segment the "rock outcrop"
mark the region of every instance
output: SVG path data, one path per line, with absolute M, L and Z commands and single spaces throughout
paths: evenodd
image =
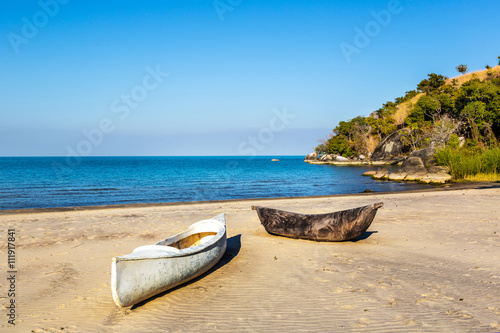
M 322 156 L 321 155 L 320 161 L 325 162 L 333 161 L 335 157 L 335 155 L 330 155 L 326 154 Z
M 438 184 L 442 184 L 447 182 L 451 180 L 452 178 L 450 174 L 444 173 L 427 173 L 426 175 L 419 180 L 419 182 L 425 183 Z
M 427 168 L 426 168 L 424 163 L 420 157 L 410 155 L 403 163 L 400 170 L 401 173 L 425 173 L 427 172 Z
M 389 178 L 389 173 L 388 171 L 384 169 L 380 169 L 373 175 L 372 176 L 373 179 L 384 180 Z
M 362 155 L 350 157 L 345 157 L 340 155 L 334 154 L 324 154 L 320 156 L 316 153 L 311 153 L 304 158 L 304 162 L 315 164 L 340 164 L 365 165 L 370 164 L 369 160 L 366 156 Z
M 387 161 L 402 160 L 403 143 L 401 139 L 402 135 L 397 131 L 389 135 L 381 141 L 375 149 L 371 157 L 371 161 Z
M 415 181 L 433 184 L 443 184 L 453 179 L 449 173 L 449 169 L 445 167 L 433 165 L 432 160 L 436 150 L 433 148 L 426 148 L 412 152 L 409 157 L 405 159 L 402 165 L 398 171 L 389 174 L 386 170 L 381 170 L 369 172 L 366 172 L 362 175 L 370 175 L 375 179 L 386 179 L 394 181 Z
M 304 161 L 316 161 L 318 158 L 318 154 L 315 152 L 314 152 L 310 154 L 305 157 Z
M 430 148 L 426 148 L 414 151 L 408 156 L 408 158 L 417 157 L 421 159 L 423 163 L 426 167 L 431 165 L 432 163 L 431 162 L 437 150 L 433 147 L 428 147 Z
M 406 178 L 407 174 L 403 173 L 390 173 L 388 177 L 389 180 L 394 181 L 402 181 Z

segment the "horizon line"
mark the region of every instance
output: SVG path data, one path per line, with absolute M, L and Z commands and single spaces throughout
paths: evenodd
M 86 158 L 107 157 L 246 157 L 250 158 L 255 157 L 286 157 L 305 156 L 308 154 L 288 155 L 283 155 L 275 154 L 273 155 L 104 155 L 86 156 L 68 155 L 70 156 L 58 155 L 20 155 L 0 156 L 0 158 L 43 158 L 45 157 L 50 158 L 61 157 L 59 158 L 72 157 Z

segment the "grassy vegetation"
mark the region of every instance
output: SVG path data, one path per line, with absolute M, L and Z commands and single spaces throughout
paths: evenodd
M 471 176 L 467 176 L 464 180 L 468 181 L 477 182 L 500 182 L 500 174 L 488 174 L 481 173 Z
M 476 149 L 456 148 L 447 147 L 438 151 L 435 156 L 436 164 L 448 167 L 454 180 L 488 181 L 496 181 L 500 180 L 500 148 L 484 149 L 474 148 Z

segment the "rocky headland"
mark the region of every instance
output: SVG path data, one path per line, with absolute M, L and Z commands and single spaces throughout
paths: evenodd
M 432 147 L 414 151 L 406 157 L 403 153 L 403 146 L 400 139 L 400 135 L 396 132 L 383 139 L 370 156 L 360 155 L 348 158 L 343 156 L 332 154 L 325 154 L 320 156 L 316 153 L 311 153 L 305 157 L 304 162 L 311 164 L 352 165 L 368 165 L 379 166 L 377 169 L 363 173 L 363 176 L 369 176 L 376 180 L 402 181 L 409 181 L 426 183 L 431 184 L 443 184 L 451 180 L 450 170 L 445 167 L 434 165 L 433 158 L 437 150 Z M 391 172 L 382 166 L 399 165 L 399 170 Z

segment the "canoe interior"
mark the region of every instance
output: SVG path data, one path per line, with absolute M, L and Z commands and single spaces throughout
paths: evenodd
M 181 250 L 187 248 L 200 245 L 205 242 L 201 241 L 206 237 L 214 236 L 218 234 L 215 232 L 203 232 L 201 233 L 196 233 L 188 236 L 188 237 L 180 239 L 180 240 L 171 244 L 164 244 L 169 246 L 174 247 Z

